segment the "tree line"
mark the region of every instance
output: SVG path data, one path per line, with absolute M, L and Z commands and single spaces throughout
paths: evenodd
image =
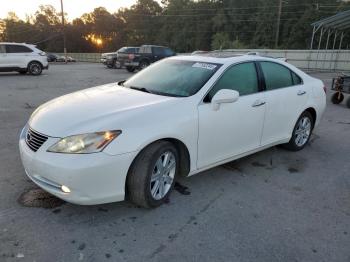
M 350 8 L 350 2 L 335 0 L 293 0 L 283 1 L 280 19 L 279 41 L 275 46 L 279 0 L 163 0 L 160 4 L 153 0 L 138 0 L 129 8 L 122 8 L 113 13 L 109 12 L 103 7 L 95 8 L 91 13 L 86 13 L 70 22 L 66 21 L 64 29 L 68 52 L 100 52 L 116 50 L 123 46 L 138 46 L 144 44 L 156 44 L 169 46 L 178 52 L 187 52 L 195 50 L 206 50 L 236 48 L 272 48 L 305 49 L 309 48 L 312 30 L 311 23 Z M 60 12 L 50 5 L 41 5 L 34 15 L 29 15 L 24 19 L 19 19 L 15 13 L 9 13 L 6 18 L 0 20 L 0 41 L 33 43 L 45 51 L 62 52 L 63 48 L 63 30 Z M 344 43 L 349 42 L 349 37 L 345 36 Z

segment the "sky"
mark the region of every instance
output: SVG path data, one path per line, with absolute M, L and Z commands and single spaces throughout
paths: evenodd
M 79 17 L 84 13 L 93 11 L 94 8 L 101 6 L 105 7 L 108 11 L 113 12 L 117 10 L 121 7 L 129 7 L 135 3 L 136 3 L 136 0 L 63 0 L 64 6 L 64 10 L 68 15 L 68 20 L 71 20 L 77 17 Z M 36 10 L 38 10 L 39 5 L 50 5 L 55 6 L 56 10 L 60 11 L 60 0 L 1 0 L 1 2 L 6 2 L 0 4 L 0 18 L 5 18 L 8 12 L 15 12 L 19 18 L 24 19 L 26 14 L 34 14 Z

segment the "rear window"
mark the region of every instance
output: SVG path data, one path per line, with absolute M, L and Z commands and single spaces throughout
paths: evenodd
M 30 53 L 34 51 L 29 48 L 25 46 L 21 45 L 6 45 L 6 53 Z

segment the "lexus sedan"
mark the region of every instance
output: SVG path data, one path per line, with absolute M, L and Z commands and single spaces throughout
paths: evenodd
M 169 197 L 177 177 L 194 175 L 208 169 L 279 144 L 292 151 L 302 150 L 308 142 L 313 130 L 320 121 L 326 106 L 326 97 L 323 83 L 289 64 L 277 59 L 248 55 L 228 57 L 204 54 L 196 56 L 177 56 L 160 61 L 141 71 L 125 81 L 94 87 L 57 98 L 42 105 L 35 110 L 20 135 L 19 148 L 25 172 L 32 181 L 45 190 L 60 198 L 72 203 L 90 205 L 124 200 L 126 196 L 135 204 L 147 208 L 159 206 Z

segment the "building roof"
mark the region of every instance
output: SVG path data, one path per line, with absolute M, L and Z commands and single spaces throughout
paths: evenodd
M 326 29 L 332 29 L 340 31 L 343 31 L 347 29 L 350 29 L 350 9 L 346 11 L 340 12 L 335 15 L 322 19 L 311 24 L 313 26 L 318 28 L 322 27 Z

